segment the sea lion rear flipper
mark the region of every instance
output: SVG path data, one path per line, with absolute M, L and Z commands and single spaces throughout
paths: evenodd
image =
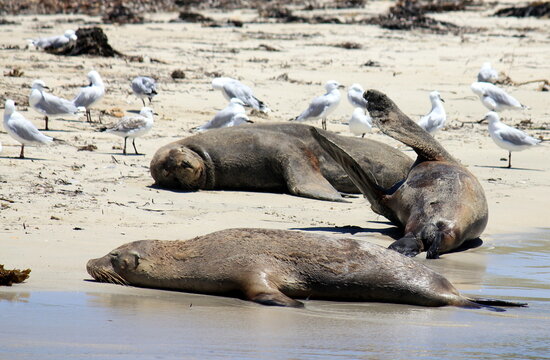
M 283 166 L 283 175 L 287 184 L 288 190 L 291 194 L 304 197 L 328 201 L 343 202 L 350 202 L 343 198 L 340 194 L 321 173 L 319 169 L 312 164 L 306 161 L 301 157 L 290 156 L 285 158 Z
M 304 304 L 301 302 L 288 297 L 280 292 L 277 293 L 260 293 L 249 299 L 263 305 L 274 306 L 297 307 L 304 307 Z
M 256 302 L 260 304 L 272 306 L 299 307 L 305 306 L 302 302 L 292 299 L 281 292 L 270 279 L 270 275 L 263 270 L 257 272 L 254 271 L 243 275 L 242 282 L 243 291 L 246 298 L 251 301 Z
M 401 111 L 397 105 L 383 93 L 375 90 L 369 90 L 364 94 L 364 98 L 368 101 L 367 106 L 368 111 L 374 122 L 380 129 L 385 134 L 413 148 L 419 157 L 417 161 L 430 161 L 434 160 L 439 161 L 444 160 L 452 162 L 457 162 L 443 147 L 439 142 Z
M 370 202 L 374 211 L 387 217 L 392 216 L 390 211 L 385 211 L 386 207 L 382 204 L 382 200 L 387 194 L 377 183 L 376 179 L 373 174 L 363 169 L 353 158 L 353 157 L 338 145 L 320 133 L 317 129 L 312 127 L 311 132 L 313 136 L 321 146 L 345 171 L 355 185 Z

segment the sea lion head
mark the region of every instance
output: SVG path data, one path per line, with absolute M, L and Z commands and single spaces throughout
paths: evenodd
M 138 283 L 140 275 L 151 268 L 147 264 L 148 252 L 150 245 L 150 241 L 137 241 L 122 245 L 103 257 L 89 260 L 87 264 L 87 271 L 96 281 L 124 285 L 128 285 L 132 283 Z
M 202 188 L 206 181 L 205 165 L 203 160 L 197 153 L 186 147 L 182 146 L 176 147 L 167 147 L 159 149 L 152 159 L 150 166 L 150 172 L 155 181 L 155 184 L 165 187 L 189 190 L 196 190 Z

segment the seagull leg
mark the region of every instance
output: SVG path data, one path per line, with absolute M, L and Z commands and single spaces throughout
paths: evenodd
M 87 107 L 86 109 L 86 113 L 85 111 L 87 122 L 90 122 L 91 124 L 91 114 L 89 109 Z
M 325 130 L 327 129 L 326 124 L 326 118 L 322 118 L 322 129 Z
M 22 143 L 21 147 L 21 151 L 19 157 L 20 159 L 24 159 L 24 146 Z
M 511 168 L 511 151 L 509 151 L 509 160 L 507 168 Z
M 366 133 L 363 133 L 362 136 L 363 139 Z
M 135 138 L 133 138 L 132 144 L 134 148 L 136 156 L 137 155 L 139 155 L 138 151 L 135 145 Z
M 145 106 L 145 102 L 143 98 L 141 98 L 144 108 Z M 149 100 L 150 100 L 150 99 L 149 98 Z
M 124 137 L 124 142 L 123 155 L 126 155 L 126 151 L 127 137 Z
M 49 119 L 47 115 L 45 117 L 45 130 L 49 130 L 48 123 Z

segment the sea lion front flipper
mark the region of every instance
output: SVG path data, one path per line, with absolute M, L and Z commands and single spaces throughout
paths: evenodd
M 388 248 L 395 251 L 400 253 L 406 256 L 413 257 L 423 251 L 424 247 L 423 242 L 419 239 L 412 233 L 408 233 L 401 238 L 392 243 Z
M 355 185 L 368 200 L 374 211 L 384 216 L 393 221 L 394 219 L 393 213 L 383 204 L 383 200 L 387 194 L 377 183 L 376 179 L 370 171 L 366 171 L 355 161 L 351 155 L 334 142 L 323 135 L 316 128 L 312 127 L 311 132 L 313 136 L 321 146 L 345 171 Z
M 302 157 L 290 156 L 285 156 L 282 166 L 283 172 L 283 176 L 287 184 L 288 190 L 293 195 L 328 201 L 343 202 L 350 202 L 343 198 L 340 194 L 321 173 L 320 170 L 308 161 L 304 161 Z
M 265 305 L 274 306 L 297 307 L 301 307 L 305 306 L 302 302 L 292 299 L 281 292 L 276 286 L 266 271 L 262 269 L 263 270 L 254 271 L 243 274 L 242 282 L 241 282 L 244 294 L 247 299 L 254 302 Z
M 439 161 L 444 160 L 455 163 L 457 162 L 443 147 L 439 142 L 401 111 L 397 105 L 383 93 L 376 90 L 369 90 L 364 93 L 364 98 L 368 101 L 367 105 L 367 109 L 374 122 L 380 129 L 383 133 L 411 147 L 416 152 L 419 157 L 417 161 Z

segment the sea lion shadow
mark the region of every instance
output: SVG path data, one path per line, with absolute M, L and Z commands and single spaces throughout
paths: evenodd
M 377 223 L 381 223 L 390 225 L 390 228 L 366 228 L 354 225 L 349 225 L 329 227 L 311 227 L 295 228 L 291 228 L 292 230 L 313 231 L 321 231 L 344 234 L 349 234 L 354 235 L 358 233 L 378 233 L 383 235 L 388 236 L 395 240 L 399 239 L 402 235 L 402 231 L 397 227 L 388 222 L 373 221 L 371 222 Z

